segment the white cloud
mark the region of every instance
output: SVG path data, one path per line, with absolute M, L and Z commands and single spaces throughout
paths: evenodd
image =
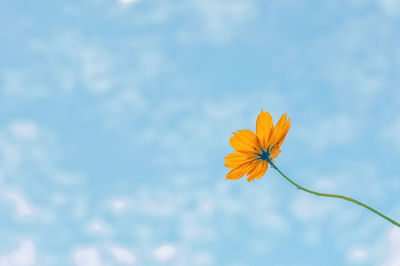
M 36 259 L 36 254 L 34 245 L 31 240 L 23 240 L 17 248 L 8 254 L 0 255 L 0 266 L 31 266 L 35 265 Z
M 376 99 L 382 99 L 384 95 L 388 96 L 391 92 L 396 91 L 397 83 L 390 69 L 397 68 L 398 64 L 398 48 L 392 44 L 398 42 L 397 26 L 389 18 L 385 18 L 380 10 L 377 8 L 375 12 L 368 12 L 359 17 L 348 17 L 341 26 L 336 27 L 333 31 L 324 35 L 319 45 L 317 45 L 319 52 L 313 53 L 316 57 L 312 59 L 320 65 L 316 71 L 320 72 L 320 76 L 330 83 L 331 91 L 326 95 L 333 95 L 345 105 L 357 110 L 376 112 L 372 107 L 381 101 Z M 400 1 L 396 0 L 373 0 L 371 1 L 359 1 L 366 4 L 365 8 L 374 2 L 378 2 L 390 9 L 394 9 L 394 3 Z M 377 39 L 384 40 L 378 44 L 376 42 Z
M 28 41 L 29 52 L 34 55 L 40 57 L 42 64 L 31 67 L 28 66 L 24 69 L 12 70 L 14 69 L 6 69 L 3 73 L 5 81 L 1 90 L 10 95 L 25 97 L 30 96 L 33 100 L 42 97 L 49 97 L 58 96 L 62 93 L 68 93 L 74 91 L 79 87 L 83 86 L 86 91 L 92 94 L 102 94 L 108 92 L 114 85 L 114 72 L 113 61 L 109 51 L 105 49 L 98 43 L 92 43 L 84 39 L 79 33 L 73 32 L 64 32 L 55 35 L 47 39 L 35 39 Z M 45 65 L 49 67 L 44 71 L 41 65 Z
M 29 203 L 28 203 L 23 195 L 14 191 L 3 191 L 3 197 L 7 200 L 11 202 L 15 207 L 16 213 L 20 216 L 24 217 L 25 216 L 30 216 L 34 213 L 33 209 Z
M 259 215 L 258 219 L 255 219 L 255 223 L 263 227 L 263 228 L 267 228 L 276 232 L 281 233 L 286 233 L 289 228 L 288 224 L 284 218 L 276 212 L 270 210 L 263 215 Z
M 166 261 L 170 260 L 175 257 L 176 253 L 176 249 L 173 245 L 167 244 L 166 244 L 156 248 L 153 252 L 153 258 L 160 261 Z
M 154 188 L 154 193 L 148 193 L 147 190 L 142 190 L 137 192 L 135 197 L 132 200 L 132 208 L 135 212 L 156 217 L 170 217 L 176 214 L 182 205 L 183 198 L 181 194 L 174 197 L 171 196 L 171 193 L 165 190 L 161 189 L 155 190 Z
M 329 199 L 319 198 L 313 195 L 300 194 L 294 200 L 292 206 L 292 211 L 297 218 L 303 221 L 319 220 L 328 215 L 331 214 L 333 210 L 337 208 L 337 206 L 334 201 L 334 199 Z
M 103 265 L 102 260 L 101 260 L 99 251 L 95 248 L 91 247 L 87 247 L 85 248 L 80 248 L 75 251 L 73 255 L 73 260 L 76 266 L 99 266 Z
M 358 247 L 354 247 L 350 249 L 348 254 L 349 260 L 353 263 L 361 263 L 365 262 L 369 255 L 368 251 L 366 249 Z
M 100 220 L 93 220 L 87 227 L 87 229 L 88 233 L 98 235 L 106 235 L 110 233 L 111 231 L 111 230 L 108 225 L 104 222 Z
M 207 253 L 197 253 L 199 254 L 195 254 L 194 258 L 195 264 L 196 265 L 213 265 L 213 256 L 211 254 Z
M 395 143 L 394 144 L 399 150 L 400 148 L 400 137 L 399 139 L 400 133 L 400 118 L 398 118 L 390 124 L 387 127 L 382 129 L 381 133 L 381 137 L 385 140 L 391 143 Z
M 7 96 L 16 96 L 24 98 L 40 98 L 47 95 L 47 89 L 41 85 L 34 70 L 27 68 L 15 69 L 9 68 L 0 73 L 1 80 L 3 81 L 0 87 L 0 91 Z
M 110 203 L 112 208 L 115 212 L 121 212 L 125 210 L 129 207 L 130 203 L 130 200 L 126 198 L 114 198 L 116 199 L 112 199 Z
M 13 171 L 18 168 L 22 160 L 22 155 L 19 150 L 19 147 L 16 145 L 10 140 L 9 141 L 9 136 L 0 133 L 0 176 Z
M 319 151 L 323 151 L 332 146 L 336 147 L 340 145 L 343 145 L 348 143 L 355 138 L 357 133 L 359 129 L 359 121 L 357 121 L 353 118 L 346 114 L 337 114 L 330 117 L 325 117 L 316 122 L 311 123 L 306 125 L 302 128 L 298 128 L 294 134 L 299 138 L 307 142 L 308 146 L 315 150 Z
M 27 121 L 15 121 L 10 124 L 10 130 L 15 137 L 22 140 L 34 140 L 37 138 L 39 131 L 37 124 L 33 122 Z
M 0 129 L 0 175 L 15 175 L 22 170 L 24 164 L 33 163 L 38 167 L 35 168 L 41 171 L 56 172 L 56 168 L 50 166 L 58 155 L 57 149 L 53 149 L 54 142 L 54 135 L 49 131 L 45 130 L 32 121 L 28 122 L 20 120 L 16 120 L 11 122 L 10 122 L 6 129 Z M 51 152 L 52 156 L 48 156 Z
M 81 63 L 81 70 L 82 80 L 86 86 L 89 91 L 96 94 L 105 92 L 109 90 L 113 85 L 112 79 L 110 75 L 111 71 L 110 61 L 107 57 L 107 53 L 103 50 L 95 47 L 86 47 L 81 50 L 79 55 Z
M 384 262 L 380 265 L 383 266 L 396 266 L 400 265 L 400 229 L 396 228 L 393 228 L 389 233 L 388 238 L 386 241 L 384 249 L 386 254 L 385 256 Z
M 399 15 L 400 13 L 400 0 L 377 0 L 379 4 L 385 12 L 390 15 Z
M 136 257 L 134 254 L 134 253 L 127 249 L 119 246 L 113 246 L 108 249 L 109 251 L 117 262 L 122 264 L 133 265 L 136 261 Z
M 163 72 L 172 68 L 174 62 L 169 62 L 168 60 L 162 52 L 156 49 L 142 49 L 136 56 L 137 61 L 136 63 L 138 67 L 136 68 L 137 73 L 134 74 L 136 79 L 139 81 L 147 81 L 151 80 L 155 78 Z
M 252 1 L 246 1 L 238 0 L 232 1 L 220 0 L 216 1 L 212 0 L 194 0 L 192 9 L 186 11 L 192 14 L 192 10 L 198 16 L 193 16 L 189 17 L 189 24 L 193 24 L 193 26 L 188 28 L 181 32 L 179 36 L 180 40 L 187 42 L 199 37 L 199 29 L 195 30 L 192 27 L 199 27 L 206 41 L 217 44 L 223 43 L 237 37 L 248 21 L 255 17 L 255 3 Z M 194 23 L 195 19 L 199 19 L 198 23 Z
M 205 0 L 175 1 L 171 0 L 155 2 L 136 0 L 116 0 L 114 3 L 109 1 L 88 1 L 92 7 L 94 4 L 98 8 L 103 8 L 105 14 L 113 19 L 121 20 L 136 27 L 141 26 L 147 27 L 156 24 L 168 24 L 169 20 L 177 18 L 184 22 L 173 25 L 169 24 L 172 33 L 169 35 L 173 38 L 178 37 L 178 40 L 191 43 L 201 40 L 214 44 L 220 44 L 241 36 L 245 28 L 256 16 L 256 1 L 252 0 Z M 68 13 L 80 14 L 82 9 L 82 5 L 78 6 L 73 4 L 69 4 L 67 10 Z M 140 34 L 142 37 L 147 35 Z
M 148 102 L 140 92 L 136 90 L 132 89 L 122 89 L 117 92 L 108 98 L 106 102 L 99 108 L 101 113 L 103 113 L 105 118 L 105 124 L 108 126 L 114 127 L 118 125 L 125 124 L 126 119 L 134 120 L 146 110 L 149 106 Z
M 119 0 L 119 2 L 123 5 L 132 5 L 137 3 L 141 0 Z

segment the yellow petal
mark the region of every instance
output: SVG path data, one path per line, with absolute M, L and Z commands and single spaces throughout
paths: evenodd
M 253 168 L 248 174 L 247 182 L 248 181 L 252 181 L 256 178 L 260 178 L 264 175 L 267 170 L 268 166 L 268 163 L 265 161 L 259 161 L 259 162 L 256 167 Z
M 288 119 L 282 129 L 280 133 L 280 135 L 278 139 L 277 138 L 277 142 L 276 144 L 278 148 L 281 146 L 284 141 L 287 134 L 290 128 L 290 119 Z
M 239 129 L 237 133 L 233 132 L 234 136 L 230 138 L 230 143 L 233 148 L 238 152 L 247 153 L 259 153 L 259 149 L 260 143 L 258 137 L 251 131 L 246 129 L 244 130 L 240 130 Z
M 266 150 L 268 146 L 270 138 L 272 134 L 273 128 L 273 123 L 271 115 L 267 112 L 263 112 L 263 110 L 260 111 L 262 112 L 258 115 L 256 125 L 256 133 L 264 150 Z
M 257 155 L 249 153 L 234 153 L 227 155 L 225 158 L 225 163 L 224 165 L 228 168 L 234 168 L 239 166 L 249 161 L 253 160 L 258 157 Z
M 279 147 L 274 148 L 271 152 L 271 153 L 270 157 L 273 162 L 274 160 L 274 158 L 275 160 L 281 151 Z
M 276 125 L 273 131 L 273 137 L 271 138 L 271 142 L 270 144 L 271 148 L 279 148 L 283 142 L 290 127 L 290 119 L 286 120 L 287 115 L 285 114 L 283 114 Z
M 277 139 L 278 135 L 279 136 L 282 129 L 286 122 L 286 120 L 287 114 L 283 114 L 276 124 L 273 130 L 272 136 L 271 139 L 271 143 L 272 145 L 276 143 Z
M 233 169 L 229 172 L 227 173 L 226 178 L 227 179 L 236 180 L 241 178 L 254 167 L 257 163 L 258 162 L 253 160 L 243 164 Z

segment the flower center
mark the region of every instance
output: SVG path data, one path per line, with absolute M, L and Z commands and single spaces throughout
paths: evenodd
M 261 154 L 257 154 L 259 155 L 261 160 L 264 160 L 269 161 L 270 153 L 270 151 L 269 146 L 266 151 L 261 147 L 262 154 L 261 152 Z

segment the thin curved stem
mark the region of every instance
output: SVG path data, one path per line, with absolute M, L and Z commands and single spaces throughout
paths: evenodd
M 355 203 L 371 211 L 385 219 L 394 225 L 400 228 L 400 224 L 394 220 L 381 213 L 373 208 L 359 201 L 352 198 L 341 195 L 324 193 L 317 192 L 306 188 L 299 185 L 286 176 L 285 174 L 281 172 L 279 168 L 269 159 L 268 160 L 268 161 L 274 169 L 278 171 L 281 176 L 282 176 L 293 185 L 297 188 L 309 193 L 319 196 L 325 197 L 338 198 Z

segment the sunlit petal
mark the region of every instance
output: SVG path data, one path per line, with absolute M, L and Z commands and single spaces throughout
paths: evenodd
M 256 125 L 256 133 L 264 150 L 266 150 L 267 147 L 273 130 L 273 121 L 271 115 L 267 112 L 263 112 L 263 110 L 260 111 L 262 112 L 258 115 Z
M 239 129 L 237 133 L 233 133 L 234 136 L 230 138 L 230 143 L 233 148 L 238 152 L 247 153 L 254 153 L 259 152 L 259 148 L 260 144 L 259 140 L 255 133 L 249 130 L 245 129 L 246 130 L 240 130 Z
M 235 168 L 247 162 L 256 159 L 258 156 L 256 154 L 250 153 L 234 153 L 227 155 L 225 158 L 225 166 L 228 168 Z
M 257 166 L 252 169 L 248 174 L 247 182 L 248 181 L 252 181 L 256 178 L 260 178 L 264 175 L 267 170 L 268 166 L 268 164 L 266 161 L 262 160 L 257 164 Z
M 227 174 L 226 179 L 236 180 L 241 178 L 248 172 L 256 165 L 257 165 L 257 161 L 253 160 L 248 162 L 233 169 Z

